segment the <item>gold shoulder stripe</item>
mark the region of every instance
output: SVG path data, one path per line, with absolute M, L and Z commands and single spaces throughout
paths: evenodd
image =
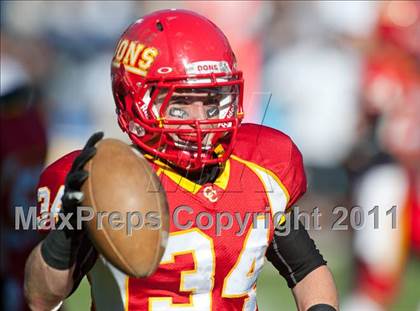
M 271 176 L 278 184 L 282 189 L 287 197 L 287 200 L 289 203 L 290 197 L 288 190 L 277 176 L 277 175 L 270 170 L 263 167 L 253 162 L 245 160 L 237 156 L 232 154 L 231 158 L 246 165 L 252 170 L 255 172 L 255 169 L 259 169 L 261 171 L 265 172 Z
M 230 160 L 228 159 L 225 163 L 223 170 L 223 171 L 218 177 L 214 183 L 216 185 L 221 188 L 221 189 L 226 190 L 228 183 L 230 175 Z

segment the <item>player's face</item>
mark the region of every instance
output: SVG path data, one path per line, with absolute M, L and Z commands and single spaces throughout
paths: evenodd
M 204 93 L 175 93 L 169 102 L 168 107 L 165 112 L 165 118 L 172 120 L 199 120 L 214 119 L 218 118 L 220 110 L 219 107 L 219 99 L 217 96 L 211 95 Z
M 224 88 L 203 89 L 193 90 L 178 90 L 173 93 L 166 107 L 162 113 L 163 117 L 168 120 L 216 120 L 227 114 L 228 109 L 236 112 L 235 104 L 238 93 L 235 88 L 230 87 Z M 188 142 L 189 144 L 197 142 L 197 134 L 194 132 L 182 134 L 170 134 L 175 141 L 184 144 Z M 204 148 L 210 145 L 215 134 L 209 133 L 202 137 L 202 144 Z M 195 125 L 191 124 L 165 125 L 166 128 L 193 129 Z M 165 91 L 157 96 L 157 107 L 159 111 L 167 94 Z M 204 129 L 214 128 L 218 126 L 216 122 L 212 124 L 201 124 L 200 127 Z

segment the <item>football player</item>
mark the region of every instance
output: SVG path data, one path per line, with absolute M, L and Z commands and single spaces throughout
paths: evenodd
M 367 137 L 372 136 L 378 141 L 380 152 L 376 153 L 358 176 L 354 194 L 354 201 L 367 211 L 379 206 L 379 226 L 375 226 L 373 217 L 367 217 L 367 225 L 361 230 L 355 231 L 355 252 L 357 271 L 353 293 L 343 307 L 347 311 L 359 310 L 378 311 L 390 309 L 398 296 L 410 250 L 420 255 L 420 102 L 419 98 L 420 86 L 420 43 L 418 36 L 420 29 L 420 2 L 391 1 L 382 3 L 381 13 L 377 24 L 375 45 L 367 54 L 363 74 L 363 110 L 366 127 L 372 129 L 366 132 Z M 392 224 L 392 218 L 385 213 L 395 205 L 395 225 Z M 387 159 L 384 154 L 390 155 Z
M 242 75 L 226 37 L 212 22 L 193 12 L 181 10 L 163 10 L 146 16 L 132 24 L 124 33 L 117 44 L 111 67 L 113 91 L 119 125 L 154 168 L 166 191 L 171 213 L 179 206 L 188 207 L 188 212 L 178 215 L 179 223 L 172 221 L 166 251 L 155 274 L 143 279 L 130 278 L 114 267 L 95 250 L 83 230 L 52 230 L 33 251 L 27 261 L 25 287 L 27 302 L 35 310 L 52 309 L 73 292 L 85 274 L 89 278 L 94 309 L 101 310 L 256 310 L 256 281 L 266 257 L 278 270 L 292 289 L 299 310 L 338 310 L 336 287 L 325 261 L 301 224 L 295 223 L 293 217 L 275 226 L 262 215 L 274 216 L 289 209 L 306 190 L 306 181 L 300 152 L 288 136 L 273 129 L 254 124 L 240 124 L 243 117 L 242 103 L 243 85 Z M 102 133 L 96 133 L 89 139 L 83 150 L 70 153 L 47 167 L 41 176 L 38 190 L 41 211 L 49 211 L 62 194 L 62 213 L 76 210 L 82 199 L 81 186 L 88 176 L 82 167 L 96 152 L 95 145 L 102 137 Z M 240 215 L 240 220 L 256 214 L 255 222 L 247 222 L 242 235 L 238 221 L 219 235 L 214 226 L 198 227 L 195 216 L 204 211 L 213 214 L 222 212 Z M 192 221 L 192 228 L 183 231 L 179 225 Z M 287 235 L 281 234 L 287 224 L 293 230 Z

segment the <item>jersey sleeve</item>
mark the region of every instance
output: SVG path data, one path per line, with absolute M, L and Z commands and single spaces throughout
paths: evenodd
M 40 176 L 37 188 L 37 216 L 38 230 L 41 232 L 47 232 L 51 228 L 52 222 L 50 222 L 57 218 L 55 216 L 61 208 L 61 198 L 64 192 L 65 179 L 69 171 L 74 160 L 81 151 L 74 151 L 62 157 L 44 169 Z
M 263 171 L 263 175 L 268 175 L 267 180 L 274 184 L 278 184 L 286 197 L 286 209 L 292 206 L 306 191 L 306 177 L 304 169 L 302 156 L 296 145 L 293 142 L 290 137 L 279 131 L 262 125 L 252 124 L 243 124 L 238 132 L 236 144 L 233 151 L 234 155 L 239 157 L 245 160 L 249 163 L 256 165 L 256 169 Z
M 288 207 L 289 207 L 296 203 L 299 198 L 306 192 L 307 186 L 306 177 L 303 162 L 302 155 L 297 147 L 289 137 L 290 143 L 290 159 L 286 167 L 281 175 L 280 179 L 283 183 L 288 191 L 289 195 Z

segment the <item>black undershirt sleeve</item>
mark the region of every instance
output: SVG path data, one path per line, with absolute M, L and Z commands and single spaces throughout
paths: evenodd
M 286 280 L 289 288 L 292 288 L 312 271 L 319 267 L 327 263 L 316 247 L 314 242 L 310 237 L 302 223 L 296 220 L 292 211 L 288 216 L 286 220 L 280 227 L 275 229 L 273 239 L 266 252 L 266 257 Z
M 73 288 L 69 296 L 71 296 L 77 288 L 85 275 L 89 272 L 95 263 L 98 257 L 98 253 L 94 247 L 87 234 L 85 234 L 82 239 L 80 246 L 77 253 L 75 265 L 75 269 L 73 274 L 73 278 L 74 282 Z

